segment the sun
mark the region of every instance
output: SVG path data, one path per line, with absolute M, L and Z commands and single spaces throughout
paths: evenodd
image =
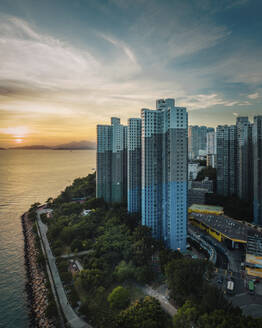
M 14 142 L 18 143 L 22 143 L 23 141 L 23 139 L 19 138 L 14 140 L 16 141 Z

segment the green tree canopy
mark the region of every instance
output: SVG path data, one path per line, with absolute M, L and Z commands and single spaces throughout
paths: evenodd
M 121 286 L 118 286 L 109 294 L 107 299 L 109 304 L 112 309 L 119 310 L 124 309 L 128 306 L 130 302 L 130 298 L 129 291 L 125 288 Z
M 200 297 L 202 292 L 204 279 L 203 278 L 204 273 L 207 271 L 208 266 L 208 262 L 203 260 L 195 260 L 187 258 L 182 258 L 184 259 L 172 260 L 166 267 L 166 273 L 169 287 L 172 293 L 175 298 L 176 303 L 181 306 L 185 301 L 189 299 L 194 301 Z
M 167 315 L 165 313 L 162 309 L 159 302 L 155 298 L 147 296 L 143 299 L 132 304 L 126 309 L 120 312 L 117 318 L 116 323 L 116 327 L 119 328 L 161 328 L 165 327 L 166 328 L 170 327 Z

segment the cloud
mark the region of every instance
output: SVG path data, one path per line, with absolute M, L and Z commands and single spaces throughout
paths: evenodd
M 254 100 L 252 99 L 256 99 L 259 98 L 259 94 L 257 91 L 256 93 L 250 94 L 249 93 L 248 98 Z
M 132 62 L 137 65 L 137 60 L 134 53 L 133 52 L 125 43 L 121 41 L 109 36 L 102 33 L 99 33 L 100 36 L 104 39 L 118 48 L 120 48 L 126 55 L 130 60 Z
M 235 100 L 226 100 L 222 97 L 217 94 L 210 94 L 208 95 L 201 94 L 197 95 L 185 97 L 178 98 L 189 110 L 200 109 L 204 109 L 212 107 L 218 105 L 222 105 L 226 107 L 240 106 L 245 105 L 251 105 L 247 102 L 243 102 Z
M 6 134 L 9 135 L 14 135 L 15 137 L 19 137 L 24 136 L 28 134 L 29 134 L 30 130 L 28 127 L 22 126 L 15 126 L 17 127 L 0 128 L 0 133 Z

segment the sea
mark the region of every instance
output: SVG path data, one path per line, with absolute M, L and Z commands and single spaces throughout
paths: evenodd
M 95 150 L 0 150 L 0 328 L 23 328 L 29 326 L 27 298 L 25 291 L 24 243 L 21 222 L 21 215 L 35 202 L 44 202 L 50 197 L 56 197 L 66 186 L 71 184 L 75 178 L 86 176 L 94 171 L 96 154 Z

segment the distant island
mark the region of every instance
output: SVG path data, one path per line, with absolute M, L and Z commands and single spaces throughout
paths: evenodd
M 11 147 L 7 149 L 21 149 L 26 150 L 41 149 L 51 149 L 53 148 L 43 145 L 33 145 L 29 146 L 25 146 Z
M 74 142 L 63 144 L 53 147 L 53 149 L 60 150 L 68 150 L 66 149 L 73 150 L 80 150 L 85 149 L 89 150 L 96 149 L 96 143 L 90 141 L 84 140 L 78 142 Z
M 51 147 L 50 146 L 42 145 L 19 146 L 15 147 L 10 147 L 7 149 L 12 149 L 31 150 L 44 150 L 48 149 L 53 150 L 92 150 L 96 149 L 96 146 L 94 142 L 92 142 L 85 140 L 84 140 L 77 142 L 73 142 L 65 144 L 63 144 Z M 6 148 L 0 148 L 0 149 L 4 150 Z

